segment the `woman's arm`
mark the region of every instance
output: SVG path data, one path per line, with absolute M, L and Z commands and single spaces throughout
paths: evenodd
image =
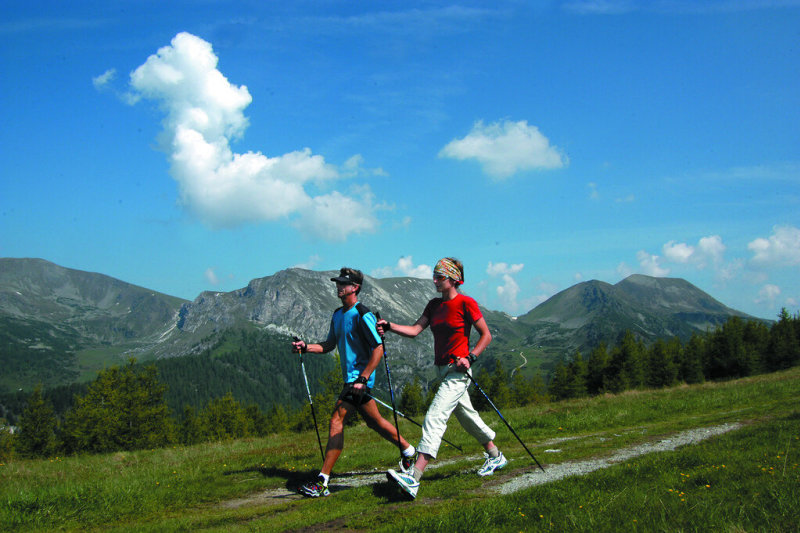
M 392 323 L 385 320 L 378 321 L 378 328 L 379 334 L 383 335 L 385 331 L 391 331 L 402 336 L 410 338 L 416 337 L 420 333 L 428 326 L 428 318 L 423 315 L 412 325 L 404 325 Z
M 474 323 L 476 330 L 479 332 L 480 336 L 476 344 L 470 352 L 471 353 L 476 356 L 480 355 L 490 343 L 492 340 L 492 336 L 483 316 L 478 321 Z
M 473 349 L 468 352 L 476 357 L 481 354 L 490 343 L 492 339 L 492 335 L 483 317 L 474 323 L 474 325 L 480 336 Z M 467 357 L 457 359 L 455 364 L 458 371 L 466 372 L 471 366 L 471 365 Z

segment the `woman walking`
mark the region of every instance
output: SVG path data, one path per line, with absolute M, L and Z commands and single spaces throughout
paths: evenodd
M 448 257 L 440 260 L 434 269 L 433 282 L 441 297 L 430 300 L 419 319 L 412 325 L 401 325 L 382 320 L 378 322 L 378 332 L 391 331 L 404 337 L 416 337 L 430 325 L 434 338 L 435 365 L 441 384 L 427 412 L 423 426 L 423 435 L 417 448 L 418 456 L 410 472 L 387 471 L 387 477 L 398 484 L 412 499 L 416 497 L 424 470 L 430 461 L 436 457 L 450 416 L 454 413 L 464 429 L 484 446 L 486 460 L 476 473 L 485 477 L 506 465 L 506 459 L 493 442 L 496 433 L 485 424 L 471 404 L 468 392 L 472 364 L 491 342 L 492 337 L 476 301 L 458 291 L 458 287 L 464 282 L 464 265 L 455 258 Z M 473 349 L 469 348 L 470 332 L 473 325 L 480 335 Z

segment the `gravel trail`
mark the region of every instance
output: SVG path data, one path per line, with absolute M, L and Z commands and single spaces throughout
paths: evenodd
M 711 437 L 741 428 L 741 423 L 728 423 L 705 428 L 698 428 L 677 433 L 661 440 L 619 449 L 609 456 L 595 459 L 562 463 L 551 465 L 545 468 L 545 473 L 540 470 L 529 473 L 525 473 L 497 486 L 491 489 L 502 494 L 509 494 L 536 485 L 540 485 L 572 476 L 583 475 L 643 455 L 656 452 L 671 451 L 681 446 L 696 444 Z
M 544 484 L 573 476 L 584 475 L 625 461 L 640 456 L 655 452 L 672 451 L 681 446 L 696 444 L 708 438 L 741 428 L 742 424 L 738 422 L 688 430 L 666 436 L 659 440 L 619 449 L 607 456 L 588 460 L 558 463 L 545 466 L 545 473 L 538 469 L 517 475 L 488 489 L 499 494 L 510 494 L 532 486 Z M 235 508 L 251 505 L 277 504 L 282 502 L 304 498 L 296 492 L 283 488 L 263 491 L 245 498 L 221 502 L 220 507 Z M 337 492 L 351 488 L 378 483 L 386 482 L 385 470 L 376 470 L 371 472 L 345 474 L 341 477 L 333 476 L 330 486 L 333 497 Z M 459 461 L 464 461 L 464 456 L 430 464 L 429 471 Z M 539 444 L 550 445 L 580 437 L 558 439 Z M 476 462 L 482 461 L 483 456 L 474 456 Z M 464 473 L 473 472 L 476 467 L 472 467 Z

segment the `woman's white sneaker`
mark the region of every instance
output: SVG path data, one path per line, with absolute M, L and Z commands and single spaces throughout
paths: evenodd
M 493 458 L 487 453 L 483 453 L 486 459 L 483 465 L 477 471 L 478 475 L 483 476 L 493 475 L 494 471 L 502 468 L 509 463 L 501 451 L 497 457 Z

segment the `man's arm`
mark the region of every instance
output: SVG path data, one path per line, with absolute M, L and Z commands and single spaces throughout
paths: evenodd
M 301 340 L 297 340 L 292 343 L 292 348 L 295 353 L 326 353 L 332 351 L 336 346 L 335 342 L 327 340 L 319 343 L 307 344 Z
M 375 370 L 377 367 L 383 355 L 384 351 L 383 345 L 381 344 L 372 350 L 369 361 L 365 367 L 361 372 L 359 377 L 364 378 L 365 383 L 354 383 L 352 386 L 355 391 L 359 394 L 363 394 L 363 391 L 366 387 L 366 382 Z

